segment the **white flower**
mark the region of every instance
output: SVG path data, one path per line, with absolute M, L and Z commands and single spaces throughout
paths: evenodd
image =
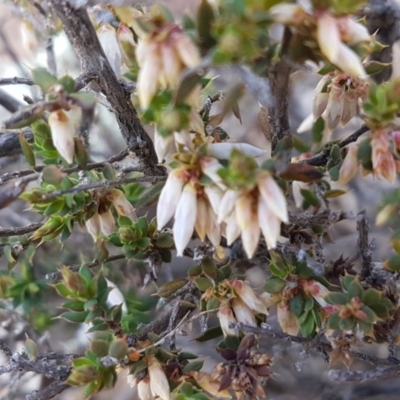
M 225 220 L 228 216 L 230 214 L 234 211 L 236 203 L 237 200 L 240 194 L 240 192 L 236 190 L 228 189 L 222 197 L 218 212 L 218 223 L 220 223 Z
M 211 143 L 208 148 L 208 152 L 210 156 L 219 159 L 229 159 L 231 153 L 234 149 L 238 150 L 242 152 L 247 156 L 258 157 L 266 153 L 266 151 L 246 143 L 232 143 L 222 142 L 220 143 Z
M 281 222 L 279 218 L 274 214 L 272 212 L 270 208 L 261 195 L 259 196 L 258 203 L 258 219 L 260 226 L 262 232 L 266 242 L 268 249 L 272 249 L 276 247 L 277 240 L 280 236 L 280 232 Z
M 189 181 L 184 187 L 176 208 L 173 230 L 174 241 L 178 256 L 182 256 L 184 251 L 192 236 L 195 225 L 197 213 L 197 191 L 193 184 Z
M 174 139 L 173 135 L 163 136 L 159 134 L 157 129 L 155 129 L 154 136 L 154 145 L 158 160 L 159 163 L 162 163 L 172 148 L 174 140 Z
M 67 115 L 61 110 L 50 113 L 48 121 L 51 131 L 53 143 L 55 147 L 62 157 L 70 164 L 74 161 L 73 160 L 75 150 L 74 137 L 75 131 Z
M 237 321 L 246 325 L 252 326 L 256 327 L 257 326 L 254 314 L 253 313 L 249 307 L 239 298 L 233 298 L 231 302 L 231 305 L 235 315 L 235 317 Z
M 99 235 L 101 230 L 100 225 L 99 214 L 96 212 L 90 219 L 85 222 L 86 227 L 88 231 L 95 241 L 96 241 Z
M 235 292 L 241 299 L 249 308 L 257 313 L 268 315 L 268 312 L 263 300 L 259 295 L 255 293 L 253 289 L 247 284 L 240 280 L 236 279 L 231 282 Z
M 118 189 L 113 189 L 112 191 L 112 195 L 111 200 L 119 215 L 125 216 L 129 217 L 132 221 L 136 221 L 137 220 L 137 216 L 134 208 L 130 202 L 127 199 L 122 191 Z
M 151 391 L 150 385 L 147 378 L 143 378 L 145 379 L 140 380 L 138 384 L 137 385 L 138 395 L 140 399 L 141 400 L 152 400 L 153 398 Z
M 153 396 L 158 397 L 162 400 L 170 400 L 170 389 L 168 381 L 163 369 L 157 359 L 153 357 L 148 367 L 149 376 L 150 378 L 150 389 Z
M 121 65 L 122 57 L 120 47 L 117 38 L 116 31 L 110 24 L 106 23 L 101 25 L 97 32 L 98 37 L 99 41 L 108 60 L 115 74 L 119 75 L 121 71 Z
M 102 233 L 106 236 L 108 236 L 115 232 L 115 222 L 114 217 L 110 209 L 107 210 L 107 211 L 101 214 L 99 214 L 99 218 L 100 226 Z
M 225 337 L 229 335 L 233 336 L 237 335 L 237 330 L 229 327 L 230 323 L 235 323 L 237 322 L 233 315 L 232 309 L 231 308 L 228 303 L 229 302 L 223 301 L 225 302 L 222 302 L 219 308 L 217 315 L 219 319 L 221 328 Z
M 158 230 L 161 230 L 168 222 L 174 214 L 178 203 L 181 196 L 183 187 L 185 182 L 182 178 L 182 173 L 183 171 L 179 169 L 175 169 L 170 172 L 166 182 L 161 192 L 157 206 L 157 218 Z

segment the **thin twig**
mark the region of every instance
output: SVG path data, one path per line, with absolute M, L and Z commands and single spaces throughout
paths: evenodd
M 368 220 L 366 216 L 366 211 L 364 210 L 357 214 L 357 229 L 359 236 L 358 241 L 358 245 L 361 253 L 362 261 L 362 267 L 360 276 L 361 280 L 365 280 L 370 276 L 372 269 L 372 253 L 370 249 L 370 245 L 368 235 L 369 227 Z
M 31 86 L 34 85 L 34 81 L 32 79 L 23 77 L 14 77 L 12 78 L 0 78 L 0 86 L 9 85 L 19 85 L 19 84 Z
M 50 385 L 39 391 L 34 391 L 28 395 L 26 396 L 26 400 L 47 400 L 51 399 L 57 395 L 70 387 L 67 383 L 58 381 L 53 381 Z
M 41 223 L 35 223 L 27 225 L 23 227 L 16 227 L 10 228 L 0 229 L 0 237 L 4 237 L 17 236 L 21 235 L 35 231 L 41 227 L 44 224 L 40 222 Z

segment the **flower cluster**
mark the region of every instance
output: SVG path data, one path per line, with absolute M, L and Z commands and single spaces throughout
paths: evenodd
M 140 67 L 137 84 L 137 90 L 139 97 L 140 104 L 143 109 L 149 107 L 151 101 L 158 89 L 168 87 L 175 88 L 180 78 L 181 73 L 184 69 L 194 67 L 198 65 L 200 61 L 200 55 L 198 49 L 187 35 L 182 30 L 179 26 L 173 23 L 154 19 L 149 20 L 146 15 L 142 23 L 146 24 L 148 29 L 142 29 L 143 25 L 139 23 L 135 24 L 135 31 L 139 37 L 136 49 L 136 59 Z M 199 91 L 194 91 L 191 98 L 196 106 L 198 104 L 199 96 Z
M 337 71 L 329 73 L 322 78 L 316 88 L 313 103 L 313 118 L 315 120 L 322 116 L 326 122 L 327 128 L 331 130 L 335 129 L 340 122 L 342 126 L 347 125 L 350 120 L 357 114 L 359 107 L 359 101 L 364 99 L 368 96 L 369 86 L 369 82 L 363 78 L 353 77 L 348 74 Z
M 135 209 L 127 199 L 122 191 L 118 189 L 113 189 L 102 195 L 94 193 L 94 201 L 96 209 L 93 215 L 86 222 L 86 228 L 93 238 L 96 241 L 101 233 L 108 236 L 115 232 L 116 228 L 114 217 L 110 207 L 112 205 L 119 215 L 128 217 L 133 221 L 137 220 Z
M 263 299 L 246 283 L 238 279 L 224 280 L 216 287 L 209 288 L 203 295 L 202 299 L 206 301 L 213 297 L 220 301 L 220 305 L 217 314 L 220 322 L 221 328 L 225 336 L 230 335 L 238 335 L 237 329 L 230 327 L 230 324 L 241 323 L 251 326 L 257 326 L 256 319 L 256 315 L 260 314 L 265 316 L 269 315 Z
M 334 16 L 327 12 L 322 10 L 307 11 L 299 5 L 289 4 L 280 4 L 271 8 L 270 13 L 275 21 L 290 27 L 298 34 L 303 35 L 305 30 L 308 33 L 303 37 L 313 37 L 319 47 L 322 54 L 329 62 L 337 67 L 344 72 L 356 77 L 365 77 L 366 73 L 359 57 L 349 46 L 360 44 L 367 44 L 371 43 L 371 38 L 365 26 L 355 21 L 349 16 Z

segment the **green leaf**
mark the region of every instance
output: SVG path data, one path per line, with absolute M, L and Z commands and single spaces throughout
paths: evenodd
M 287 276 L 287 272 L 288 273 L 286 269 L 278 267 L 275 263 L 271 262 L 268 267 L 273 275 L 282 279 L 283 279 Z
M 161 248 L 158 250 L 162 260 L 165 263 L 170 263 L 172 260 L 172 254 L 171 250 L 163 248 Z
M 35 84 L 39 86 L 43 91 L 43 92 L 47 93 L 51 87 L 55 85 L 58 81 L 57 78 L 46 69 L 41 67 L 37 68 L 32 70 L 32 77 Z
M 67 93 L 73 93 L 75 90 L 75 81 L 69 74 L 65 75 L 58 80 L 58 83 L 62 85 L 64 89 Z
M 318 206 L 319 204 L 319 200 L 315 193 L 309 190 L 305 189 L 300 189 L 300 192 L 301 194 L 308 203 L 313 206 Z
M 363 303 L 371 307 L 375 305 L 376 304 L 380 303 L 381 299 L 381 293 L 375 289 L 370 288 L 366 290 L 363 292 L 361 299 Z
M 207 278 L 203 277 L 199 277 L 194 280 L 194 282 L 195 284 L 201 292 L 205 292 L 208 288 L 213 286 L 211 281 Z
M 84 302 L 80 301 L 82 300 L 77 300 L 73 299 L 75 300 L 70 300 L 63 303 L 62 304 L 61 306 L 66 309 L 68 309 L 72 311 L 84 311 Z
M 277 277 L 273 277 L 269 279 L 268 279 L 265 285 L 264 286 L 264 290 L 269 293 L 273 294 L 277 294 L 282 292 L 282 291 L 286 286 L 286 281 Z
M 70 95 L 70 98 L 74 100 L 74 103 L 84 110 L 90 110 L 94 107 L 96 103 L 96 99 L 93 94 L 86 92 L 80 92 L 78 93 L 74 93 Z
M 212 47 L 215 43 L 215 40 L 212 35 L 212 26 L 214 22 L 215 18 L 214 11 L 210 3 L 206 0 L 202 0 L 198 8 L 196 18 L 196 24 L 198 36 L 202 46 L 208 49 Z
M 170 248 L 172 247 L 174 243 L 172 235 L 168 232 L 162 232 L 157 236 L 156 241 L 156 246 L 162 248 Z
M 78 312 L 68 311 L 63 313 L 58 317 L 64 319 L 70 322 L 79 323 L 83 323 L 85 320 L 88 314 L 88 312 L 86 311 Z
M 175 280 L 167 282 L 166 282 L 159 287 L 156 294 L 157 295 L 163 298 L 167 298 L 186 285 L 187 281 L 186 279 L 182 279 L 178 280 Z
M 348 285 L 347 289 L 349 297 L 352 298 L 357 297 L 361 299 L 363 294 L 363 288 L 358 279 L 356 278 L 352 280 L 352 282 Z
M 302 293 L 297 293 L 290 301 L 290 311 L 298 318 L 300 317 L 304 310 L 305 303 L 304 298 Z
M 356 324 L 356 320 L 352 318 L 340 318 L 339 323 L 339 328 L 344 331 L 352 330 L 354 328 Z
M 184 367 L 183 370 L 184 373 L 187 373 L 191 371 L 199 371 L 202 369 L 204 362 L 203 360 L 197 360 L 191 362 Z
M 314 332 L 315 328 L 315 322 L 313 314 L 311 312 L 307 314 L 307 316 L 304 321 L 300 326 L 300 330 L 303 337 L 307 338 L 311 336 Z
M 325 299 L 329 304 L 334 304 L 343 305 L 347 304 L 348 300 L 348 296 L 346 294 L 338 292 L 332 292 L 326 296 Z
M 329 318 L 328 317 L 327 325 L 328 329 L 336 330 L 339 329 L 339 325 L 340 319 L 339 312 L 334 312 L 336 313 L 331 314 Z
M 216 327 L 211 328 L 199 336 L 195 338 L 196 341 L 201 342 L 205 342 L 216 338 L 222 336 L 223 333 L 221 328 L 220 326 L 216 326 Z
M 25 137 L 24 133 L 21 131 L 19 135 L 19 141 L 23 154 L 29 165 L 30 166 L 34 168 L 36 165 L 35 155 L 33 151 L 32 146 L 30 145 Z
M 395 272 L 400 271 L 400 255 L 398 254 L 394 255 L 393 255 L 388 259 L 384 262 L 384 266 L 389 270 Z
M 323 118 L 321 117 L 320 117 L 314 122 L 312 130 L 312 139 L 314 143 L 319 143 L 322 141 L 324 129 L 325 127 L 325 122 Z
M 215 283 L 217 280 L 218 274 L 218 270 L 213 261 L 210 257 L 204 257 L 201 262 L 202 267 L 202 271 L 205 276 Z

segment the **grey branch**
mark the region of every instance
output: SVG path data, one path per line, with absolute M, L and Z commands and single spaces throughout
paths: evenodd
M 372 268 L 372 253 L 370 249 L 370 245 L 368 236 L 369 226 L 368 221 L 365 210 L 357 213 L 357 229 L 359 236 L 358 240 L 358 244 L 361 254 L 362 260 L 361 279 L 364 280 L 368 278 L 371 274 Z
M 400 367 L 396 366 L 397 367 L 382 367 L 371 370 L 363 371 L 355 371 L 347 370 L 349 371 L 333 370 L 329 371 L 329 378 L 337 382 L 364 382 L 368 381 L 394 378 L 398 378 L 400 375 Z
M 46 400 L 51 399 L 57 395 L 70 387 L 71 386 L 65 383 L 66 382 L 55 381 L 50 384 L 50 385 L 39 391 L 34 391 L 28 395 L 26 396 L 26 400 Z
M 29 128 L 24 128 L 23 130 L 15 131 L 4 132 L 0 131 L 0 158 L 12 156 L 16 155 L 21 154 L 22 151 L 20 146 L 19 137 L 19 133 L 22 131 L 25 137 L 29 143 L 33 143 L 33 131 Z
M 0 105 L 2 106 L 8 111 L 12 113 L 16 112 L 22 105 L 20 102 L 6 92 L 4 90 L 0 89 Z
M 106 57 L 97 37 L 95 30 L 85 9 L 78 9 L 71 5 L 69 1 L 65 0 L 50 0 L 50 2 L 63 24 L 64 29 L 80 61 L 83 73 L 100 77 L 96 83 L 106 97 L 115 114 L 120 130 L 129 150 L 134 151 L 143 164 L 145 168 L 150 175 L 165 175 L 165 170 L 157 166 L 157 159 L 153 145 L 151 140 L 144 129 L 138 117 L 137 113 L 130 100 L 130 96 L 124 92 Z
M 14 77 L 12 78 L 1 78 L 0 81 L 0 86 L 9 85 L 19 85 L 19 84 L 31 86 L 35 84 L 34 83 L 33 80 L 29 78 L 19 77 Z
M 0 229 L 0 237 L 5 237 L 16 236 L 25 234 L 33 232 L 40 228 L 43 224 L 44 223 L 32 223 L 34 224 L 30 224 L 23 227 L 16 227 L 10 228 Z

